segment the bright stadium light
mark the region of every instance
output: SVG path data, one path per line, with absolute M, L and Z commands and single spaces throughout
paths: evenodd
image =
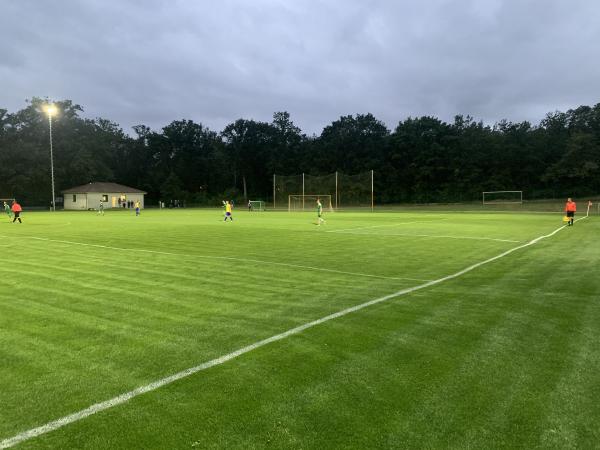
M 52 200 L 52 210 L 54 211 L 56 210 L 55 203 L 55 184 L 54 180 L 53 157 L 53 150 L 52 127 L 52 116 L 57 113 L 57 109 L 55 105 L 49 102 L 44 109 L 48 116 L 49 122 L 49 129 L 50 151 L 50 158 L 51 178 Z
M 50 117 L 56 114 L 57 109 L 54 104 L 48 104 L 45 109 L 46 112 Z

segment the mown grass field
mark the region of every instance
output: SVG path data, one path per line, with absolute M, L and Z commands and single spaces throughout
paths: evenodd
M 387 300 L 317 325 L 63 427 L 19 443 L 17 448 L 320 448 L 598 448 L 600 440 L 600 219 L 591 217 L 546 238 L 455 278 Z M 236 212 L 234 223 L 223 223 L 220 210 L 146 211 L 139 218 L 127 212 L 24 213 L 22 225 L 0 221 L 0 420 L 0 440 L 7 446 L 10 438 L 123 393 L 349 307 L 451 275 L 560 228 L 561 214 L 416 212 L 346 212 L 327 214 L 327 225 L 316 227 L 313 213 Z

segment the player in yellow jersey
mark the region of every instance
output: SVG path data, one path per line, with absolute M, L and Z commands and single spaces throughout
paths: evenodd
M 227 221 L 227 217 L 228 218 L 232 221 L 233 221 L 232 212 L 232 206 L 230 202 L 229 201 L 225 201 L 224 204 L 225 210 L 225 214 L 224 221 Z

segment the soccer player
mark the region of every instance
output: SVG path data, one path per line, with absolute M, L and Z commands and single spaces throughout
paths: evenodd
M 576 210 L 576 203 L 570 198 L 568 198 L 565 208 L 566 215 L 569 220 L 568 222 L 568 226 L 573 226 L 574 222 L 574 218 Z
M 14 214 L 13 223 L 18 220 L 20 224 L 22 221 L 20 215 L 22 211 L 22 209 L 19 203 L 15 200 L 13 200 L 12 207 L 12 211 Z
M 252 206 L 252 202 L 250 201 L 248 201 L 248 210 L 251 211 L 253 210 Z
M 12 218 L 12 212 L 10 207 L 6 201 L 5 200 L 3 204 L 5 213 L 8 215 L 10 221 Z
M 141 204 L 139 200 L 135 202 L 135 208 L 136 216 L 139 216 L 140 214 L 140 208 Z
M 232 212 L 232 206 L 230 202 L 229 201 L 225 201 L 224 204 L 225 210 L 225 214 L 224 221 L 226 222 L 228 217 L 231 221 L 233 221 Z
M 104 215 L 104 209 L 103 200 L 101 199 L 99 203 L 99 205 L 98 214 L 103 215 Z
M 318 199 L 317 197 L 317 218 L 318 216 L 317 225 L 319 226 L 322 224 L 320 223 L 325 223 L 325 221 L 322 216 L 322 211 L 323 209 L 322 204 L 319 197 Z

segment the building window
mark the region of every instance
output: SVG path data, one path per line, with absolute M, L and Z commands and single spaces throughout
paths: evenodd
M 76 194 L 73 194 L 72 197 L 72 202 L 75 203 L 77 202 L 77 198 Z
M 104 195 L 106 194 L 102 195 L 102 201 L 104 202 L 108 202 L 108 195 Z

